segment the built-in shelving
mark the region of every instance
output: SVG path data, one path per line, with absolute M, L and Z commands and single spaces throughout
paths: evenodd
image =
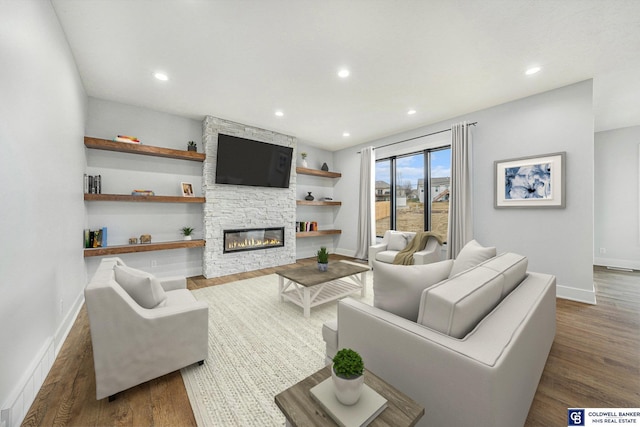
M 296 201 L 297 205 L 318 206 L 341 206 L 342 202 L 338 201 L 312 201 L 302 200 L 298 200 Z
M 296 167 L 296 172 L 299 174 L 309 175 L 314 176 L 330 178 L 339 178 L 342 176 L 341 173 L 335 172 L 326 171 L 301 167 Z
M 141 202 L 164 203 L 205 203 L 206 199 L 205 197 L 194 197 L 172 196 L 139 196 L 115 194 L 84 194 L 84 201 L 106 201 L 129 202 Z
M 175 241 L 154 243 L 123 245 L 84 249 L 84 257 L 89 257 L 109 255 L 114 255 L 128 253 L 133 253 L 186 248 L 201 247 L 205 246 L 205 240 L 191 240 L 189 241 Z
M 138 144 L 119 142 L 104 139 L 89 137 L 84 137 L 84 143 L 87 148 L 127 153 L 151 156 L 203 162 L 206 157 L 204 153 L 200 153 L 193 151 L 188 151 Z
M 328 230 L 322 230 L 303 232 L 297 232 L 296 235 L 297 238 L 314 237 L 326 235 L 330 235 L 341 234 L 341 230 L 335 229 L 332 229 Z

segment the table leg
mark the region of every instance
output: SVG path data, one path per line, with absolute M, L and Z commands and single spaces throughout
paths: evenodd
M 284 286 L 284 278 L 283 276 L 279 276 L 279 290 L 280 302 L 282 302 L 284 301 L 284 297 L 282 295 L 283 290 Z
M 310 297 L 310 288 L 308 287 L 304 287 L 303 294 L 303 303 L 304 317 L 309 319 L 310 315 L 310 306 L 311 302 Z
M 362 288 L 361 291 L 361 296 L 364 297 L 366 296 L 366 280 L 365 273 L 367 272 L 362 272 L 360 275 L 360 282 Z

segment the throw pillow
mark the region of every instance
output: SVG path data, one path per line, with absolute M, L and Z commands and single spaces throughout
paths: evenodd
M 148 309 L 155 308 L 164 302 L 167 297 L 165 292 L 157 278 L 149 273 L 121 265 L 114 265 L 115 281 L 141 306 Z
M 390 233 L 389 241 L 387 247 L 388 250 L 392 250 L 399 251 L 404 249 L 408 244 L 408 236 L 400 232 Z
M 374 306 L 383 310 L 415 322 L 418 316 L 421 294 L 423 290 L 447 278 L 453 262 L 451 259 L 430 264 L 422 265 L 397 265 L 374 261 L 374 277 L 373 281 L 374 301 Z
M 465 245 L 460 252 L 455 260 L 449 276 L 449 278 L 453 277 L 459 273 L 475 266 L 487 260 L 496 256 L 496 247 L 482 247 L 476 240 L 472 240 Z

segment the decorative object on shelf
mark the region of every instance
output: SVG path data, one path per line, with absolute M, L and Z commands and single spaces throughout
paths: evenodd
M 193 188 L 191 183 L 183 182 L 181 182 L 181 186 L 182 196 L 185 197 L 194 197 Z
M 117 135 L 117 137 L 113 139 L 115 140 L 113 141 L 128 143 L 137 144 L 141 144 L 141 142 L 137 137 L 124 135 Z
M 138 244 L 138 238 L 134 237 L 130 238 L 129 239 L 129 244 L 133 245 Z
M 197 146 L 195 142 L 193 141 L 188 141 L 187 151 L 192 151 L 197 152 Z
M 494 163 L 494 208 L 523 207 L 544 208 L 565 208 L 565 152 L 556 153 L 496 161 Z
M 326 162 L 324 163 L 323 164 L 321 168 L 322 171 L 329 171 L 329 169 L 327 164 Z
M 132 196 L 153 196 L 156 194 L 151 190 L 133 190 L 131 193 Z
M 151 243 L 151 238 L 152 238 L 150 234 L 144 234 L 140 236 L 140 243 L 142 244 L 146 244 Z
M 307 157 L 307 153 L 305 152 L 301 152 L 302 162 L 302 167 L 303 167 L 307 168 L 308 166 L 306 159 Z
M 358 402 L 361 395 L 364 382 L 364 365 L 361 356 L 354 350 L 347 348 L 343 348 L 337 352 L 334 357 L 331 371 L 336 397 L 343 405 L 352 405 Z
M 101 179 L 101 175 L 93 176 L 88 175 L 84 173 L 84 194 L 102 194 Z
M 84 248 L 92 248 L 107 247 L 107 227 L 103 227 L 100 229 L 95 230 L 85 229 L 84 232 Z
M 193 228 L 189 227 L 182 227 L 181 230 L 182 235 L 183 233 L 184 239 L 185 240 L 192 240 L 192 234 L 194 230 Z
M 318 250 L 317 254 L 317 258 L 318 268 L 321 271 L 327 271 L 328 268 L 329 254 L 327 251 L 326 247 L 322 247 Z
M 308 192 L 308 194 L 309 195 L 305 196 L 305 200 L 309 201 L 313 201 L 315 199 L 313 195 L 312 197 L 312 192 Z

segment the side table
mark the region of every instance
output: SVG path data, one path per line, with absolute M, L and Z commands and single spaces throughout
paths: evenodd
M 275 396 L 275 402 L 285 416 L 289 426 L 338 426 L 333 420 L 313 398 L 309 392 L 311 388 L 330 377 L 331 366 L 327 366 Z M 371 372 L 365 369 L 365 383 L 388 401 L 388 407 L 368 425 L 375 426 L 392 426 L 396 427 L 409 426 L 414 426 L 424 414 L 424 408 L 409 397 L 384 381 Z

